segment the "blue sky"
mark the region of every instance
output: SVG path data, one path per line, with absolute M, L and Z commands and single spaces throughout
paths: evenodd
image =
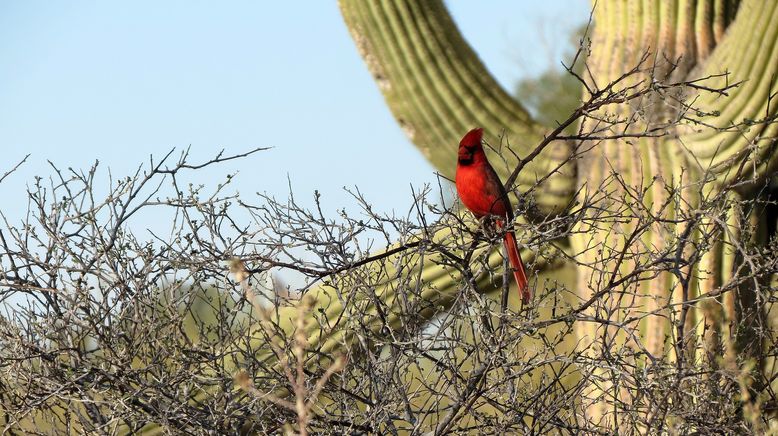
M 49 177 L 48 159 L 60 166 L 86 169 L 97 159 L 116 176 L 129 174 L 152 154 L 159 157 L 172 148 L 191 147 L 193 160 L 204 160 L 222 149 L 234 154 L 260 146 L 273 146 L 272 150 L 198 174 L 193 182 L 216 185 L 229 172 L 240 172 L 232 189 L 251 201 L 257 191 L 285 198 L 291 185 L 297 198 L 309 203 L 315 189 L 322 193 L 324 206 L 332 211 L 352 204 L 341 188 L 357 186 L 379 210 L 405 212 L 411 204 L 410 187 L 435 181 L 434 171 L 401 133 L 352 44 L 335 2 L 177 1 L 104 2 L 79 0 L 54 2 L 0 1 L 0 175 L 29 152 L 32 156 L 20 170 L 0 186 L 4 214 L 13 221 L 21 217 L 26 205 L 23 189 L 37 175 Z M 503 86 L 512 87 L 518 78 L 537 73 L 557 62 L 571 29 L 587 19 L 589 4 L 584 0 L 546 2 L 499 0 L 486 2 L 448 1 L 456 22 Z M 151 226 L 152 216 L 133 223 L 134 228 Z

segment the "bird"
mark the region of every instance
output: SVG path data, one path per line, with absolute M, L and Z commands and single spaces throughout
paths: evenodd
M 496 229 L 503 229 L 506 223 L 510 223 L 513 219 L 513 210 L 508 194 L 495 171 L 488 161 L 482 145 L 483 133 L 483 128 L 474 128 L 466 133 L 459 144 L 455 181 L 457 192 L 462 203 L 478 219 L 488 216 L 494 216 Z M 522 304 L 527 304 L 531 298 L 526 272 L 520 254 L 514 230 L 509 230 L 504 233 L 503 242 L 507 252 L 510 265 L 521 296 Z

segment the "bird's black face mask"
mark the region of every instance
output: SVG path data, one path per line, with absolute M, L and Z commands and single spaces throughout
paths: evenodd
M 458 163 L 462 165 L 470 165 L 473 161 L 473 157 L 477 147 L 475 146 L 470 147 L 464 145 L 459 147 L 458 154 Z

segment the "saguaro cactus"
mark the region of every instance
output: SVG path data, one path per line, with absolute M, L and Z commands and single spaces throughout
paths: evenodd
M 760 348 L 751 332 L 765 317 L 752 285 L 734 285 L 739 260 L 735 248 L 745 222 L 743 212 L 736 208 L 723 212 L 722 219 L 695 215 L 695 211 L 735 186 L 725 197 L 732 199 L 753 199 L 777 164 L 774 149 L 776 104 L 770 101 L 777 89 L 775 55 L 778 27 L 778 5 L 770 1 L 691 1 L 644 2 L 630 1 L 595 2 L 588 69 L 581 96 L 584 100 L 647 58 L 652 67 L 627 78 L 632 83 L 661 77 L 677 81 L 706 78 L 706 85 L 689 84 L 674 104 L 645 103 L 641 113 L 621 133 L 588 149 L 583 158 L 561 168 L 535 191 L 536 202 L 546 212 L 559 213 L 576 198 L 582 202 L 596 191 L 605 197 L 625 199 L 631 195 L 647 215 L 663 219 L 648 225 L 638 212 L 618 213 L 618 220 L 598 211 L 591 220 L 578 222 L 569 240 L 578 269 L 577 293 L 583 302 L 596 297 L 586 312 L 592 317 L 606 317 L 611 326 L 582 321 L 575 326 L 581 347 L 588 347 L 598 341 L 616 353 L 634 346 L 627 336 L 637 334 L 645 345 L 642 351 L 651 356 L 675 355 L 677 361 L 703 358 L 700 354 L 724 352 L 730 364 Z M 457 138 L 471 126 L 483 126 L 494 135 L 504 130 L 520 156 L 528 155 L 544 133 L 517 101 L 501 90 L 460 34 L 441 1 L 380 1 L 340 0 L 341 10 L 356 44 L 395 117 L 424 155 L 444 174 L 452 175 Z M 609 389 L 614 391 L 610 401 L 592 400 L 587 406 L 587 417 L 593 424 L 614 425 L 614 413 L 634 406 L 620 402 L 616 376 L 599 373 L 602 381 L 583 394 L 598 398 Z M 525 190 L 570 156 L 576 143 L 559 141 L 536 158 L 518 177 L 519 190 Z M 650 253 L 676 246 L 679 260 L 696 245 L 712 244 L 699 259 L 652 274 Z M 653 279 L 633 281 L 617 291 L 598 292 L 640 268 Z M 664 118 L 677 120 L 661 135 L 639 135 Z M 635 104 L 626 104 L 608 115 L 633 117 Z M 766 215 L 752 212 L 749 219 L 759 228 Z M 696 337 L 705 344 L 695 353 L 687 343 Z M 609 264 L 616 257 L 623 261 L 627 258 L 615 271 Z M 636 310 L 643 313 L 635 323 L 628 322 Z M 516 157 L 506 156 L 510 169 L 516 165 Z M 696 120 L 690 121 L 684 114 L 693 109 Z M 639 237 L 629 238 L 640 227 Z M 701 304 L 687 305 L 697 298 Z

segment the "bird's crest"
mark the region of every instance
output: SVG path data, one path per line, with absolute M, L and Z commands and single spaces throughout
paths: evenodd
M 483 134 L 483 128 L 474 128 L 465 134 L 460 142 L 460 146 L 471 148 L 481 145 Z

